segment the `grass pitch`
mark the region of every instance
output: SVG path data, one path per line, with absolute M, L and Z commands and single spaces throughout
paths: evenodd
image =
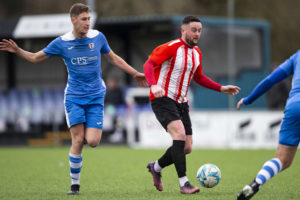
M 152 178 L 146 168 L 147 163 L 156 159 L 165 152 L 162 150 L 136 150 L 125 147 L 109 147 L 100 145 L 99 147 L 93 149 L 85 146 L 83 153 L 83 166 L 81 176 L 81 188 L 79 196 L 69 196 L 65 193 L 69 190 L 70 184 L 68 154 L 69 148 L 65 147 L 59 148 L 0 148 L 0 200 L 15 200 L 19 199 L 26 200 L 41 200 L 45 199 L 54 200 L 66 200 L 70 199 L 81 200 L 151 200 L 155 199 L 164 200 L 200 199 L 207 200 L 234 200 L 237 194 L 242 188 L 246 184 L 250 183 L 264 162 L 269 159 L 274 157 L 276 150 L 194 150 L 191 154 L 187 156 L 187 174 L 191 183 L 200 187 L 200 193 L 192 195 L 182 195 L 179 191 L 179 183 L 176 174 L 175 169 L 173 165 L 163 170 L 163 177 L 164 191 L 160 192 L 155 189 L 152 182 Z M 292 200 L 296 200 L 300 199 L 300 177 L 299 173 L 300 159 L 299 151 L 295 158 L 293 165 L 286 171 L 279 174 L 263 186 L 261 190 L 253 199 L 258 200 L 279 200 L 283 199 Z M 209 189 L 201 187 L 197 182 L 195 176 L 198 169 L 203 163 L 215 163 L 220 169 L 222 174 L 222 178 L 219 184 L 214 188 Z

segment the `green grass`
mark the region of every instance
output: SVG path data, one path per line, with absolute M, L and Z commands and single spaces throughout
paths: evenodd
M 96 200 L 94 199 L 113 200 L 117 199 L 128 200 L 147 200 L 151 199 L 168 200 L 194 199 L 211 200 L 234 200 L 237 194 L 245 184 L 248 184 L 254 177 L 264 162 L 269 159 L 274 157 L 275 150 L 194 150 L 191 154 L 187 156 L 187 174 L 192 184 L 198 185 L 195 178 L 197 169 L 203 164 L 208 162 L 216 164 L 221 170 L 222 174 L 222 178 L 219 184 L 215 188 L 209 189 L 201 187 L 200 193 L 193 195 L 181 195 L 179 192 L 179 185 L 174 166 L 164 169 L 163 174 L 164 192 L 158 192 L 153 186 L 151 175 L 146 170 L 146 164 L 150 161 L 157 159 L 165 151 L 161 150 L 136 150 L 124 147 L 105 147 L 101 146 L 94 149 L 87 147 L 84 148 L 83 157 L 83 167 L 81 175 L 81 190 L 79 196 L 67 196 L 66 193 L 69 189 L 70 181 L 69 174 L 68 153 L 69 149 L 65 147 L 61 148 L 0 148 L 0 199 L 7 200 L 13 200 L 20 199 L 24 200 L 47 199 L 52 200 L 61 199 Z M 275 200 L 282 199 L 295 200 L 300 198 L 300 177 L 299 173 L 300 159 L 299 151 L 291 168 L 279 174 L 266 184 L 257 195 L 253 199 L 260 200 L 266 200 L 270 199 Z

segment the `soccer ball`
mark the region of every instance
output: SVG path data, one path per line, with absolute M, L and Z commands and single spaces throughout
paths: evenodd
M 197 176 L 196 176 L 198 181 L 202 186 L 207 188 L 211 188 L 217 185 L 219 182 L 221 178 L 221 172 L 217 166 L 213 164 L 204 164 L 199 168 L 197 172 Z

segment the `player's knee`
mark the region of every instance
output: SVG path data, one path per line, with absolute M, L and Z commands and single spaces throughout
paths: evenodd
M 77 137 L 79 138 L 75 138 L 73 142 L 75 145 L 83 145 L 84 141 L 84 138 L 83 138 Z
M 186 139 L 186 135 L 184 129 L 180 129 L 173 131 L 173 133 L 174 139 L 179 140 L 185 141 Z
M 185 130 L 182 124 L 173 122 L 168 125 L 167 130 L 172 136 L 173 140 L 181 140 L 185 141 L 186 139 Z
M 173 140 L 178 140 L 185 141 L 186 140 L 186 136 L 184 132 L 183 132 L 176 131 L 172 133 L 172 136 Z
M 98 141 L 94 140 L 90 141 L 87 141 L 88 145 L 93 148 L 97 147 L 99 143 Z

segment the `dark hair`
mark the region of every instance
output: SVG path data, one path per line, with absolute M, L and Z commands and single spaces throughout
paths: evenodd
M 77 3 L 73 5 L 72 5 L 69 12 L 70 13 L 70 17 L 76 17 L 80 15 L 81 13 L 86 12 L 90 12 L 90 10 L 89 6 L 86 5 L 81 3 Z
M 182 25 L 186 25 L 192 22 L 200 22 L 201 24 L 201 21 L 198 17 L 194 16 L 187 16 L 185 17 L 184 17 L 182 21 Z

